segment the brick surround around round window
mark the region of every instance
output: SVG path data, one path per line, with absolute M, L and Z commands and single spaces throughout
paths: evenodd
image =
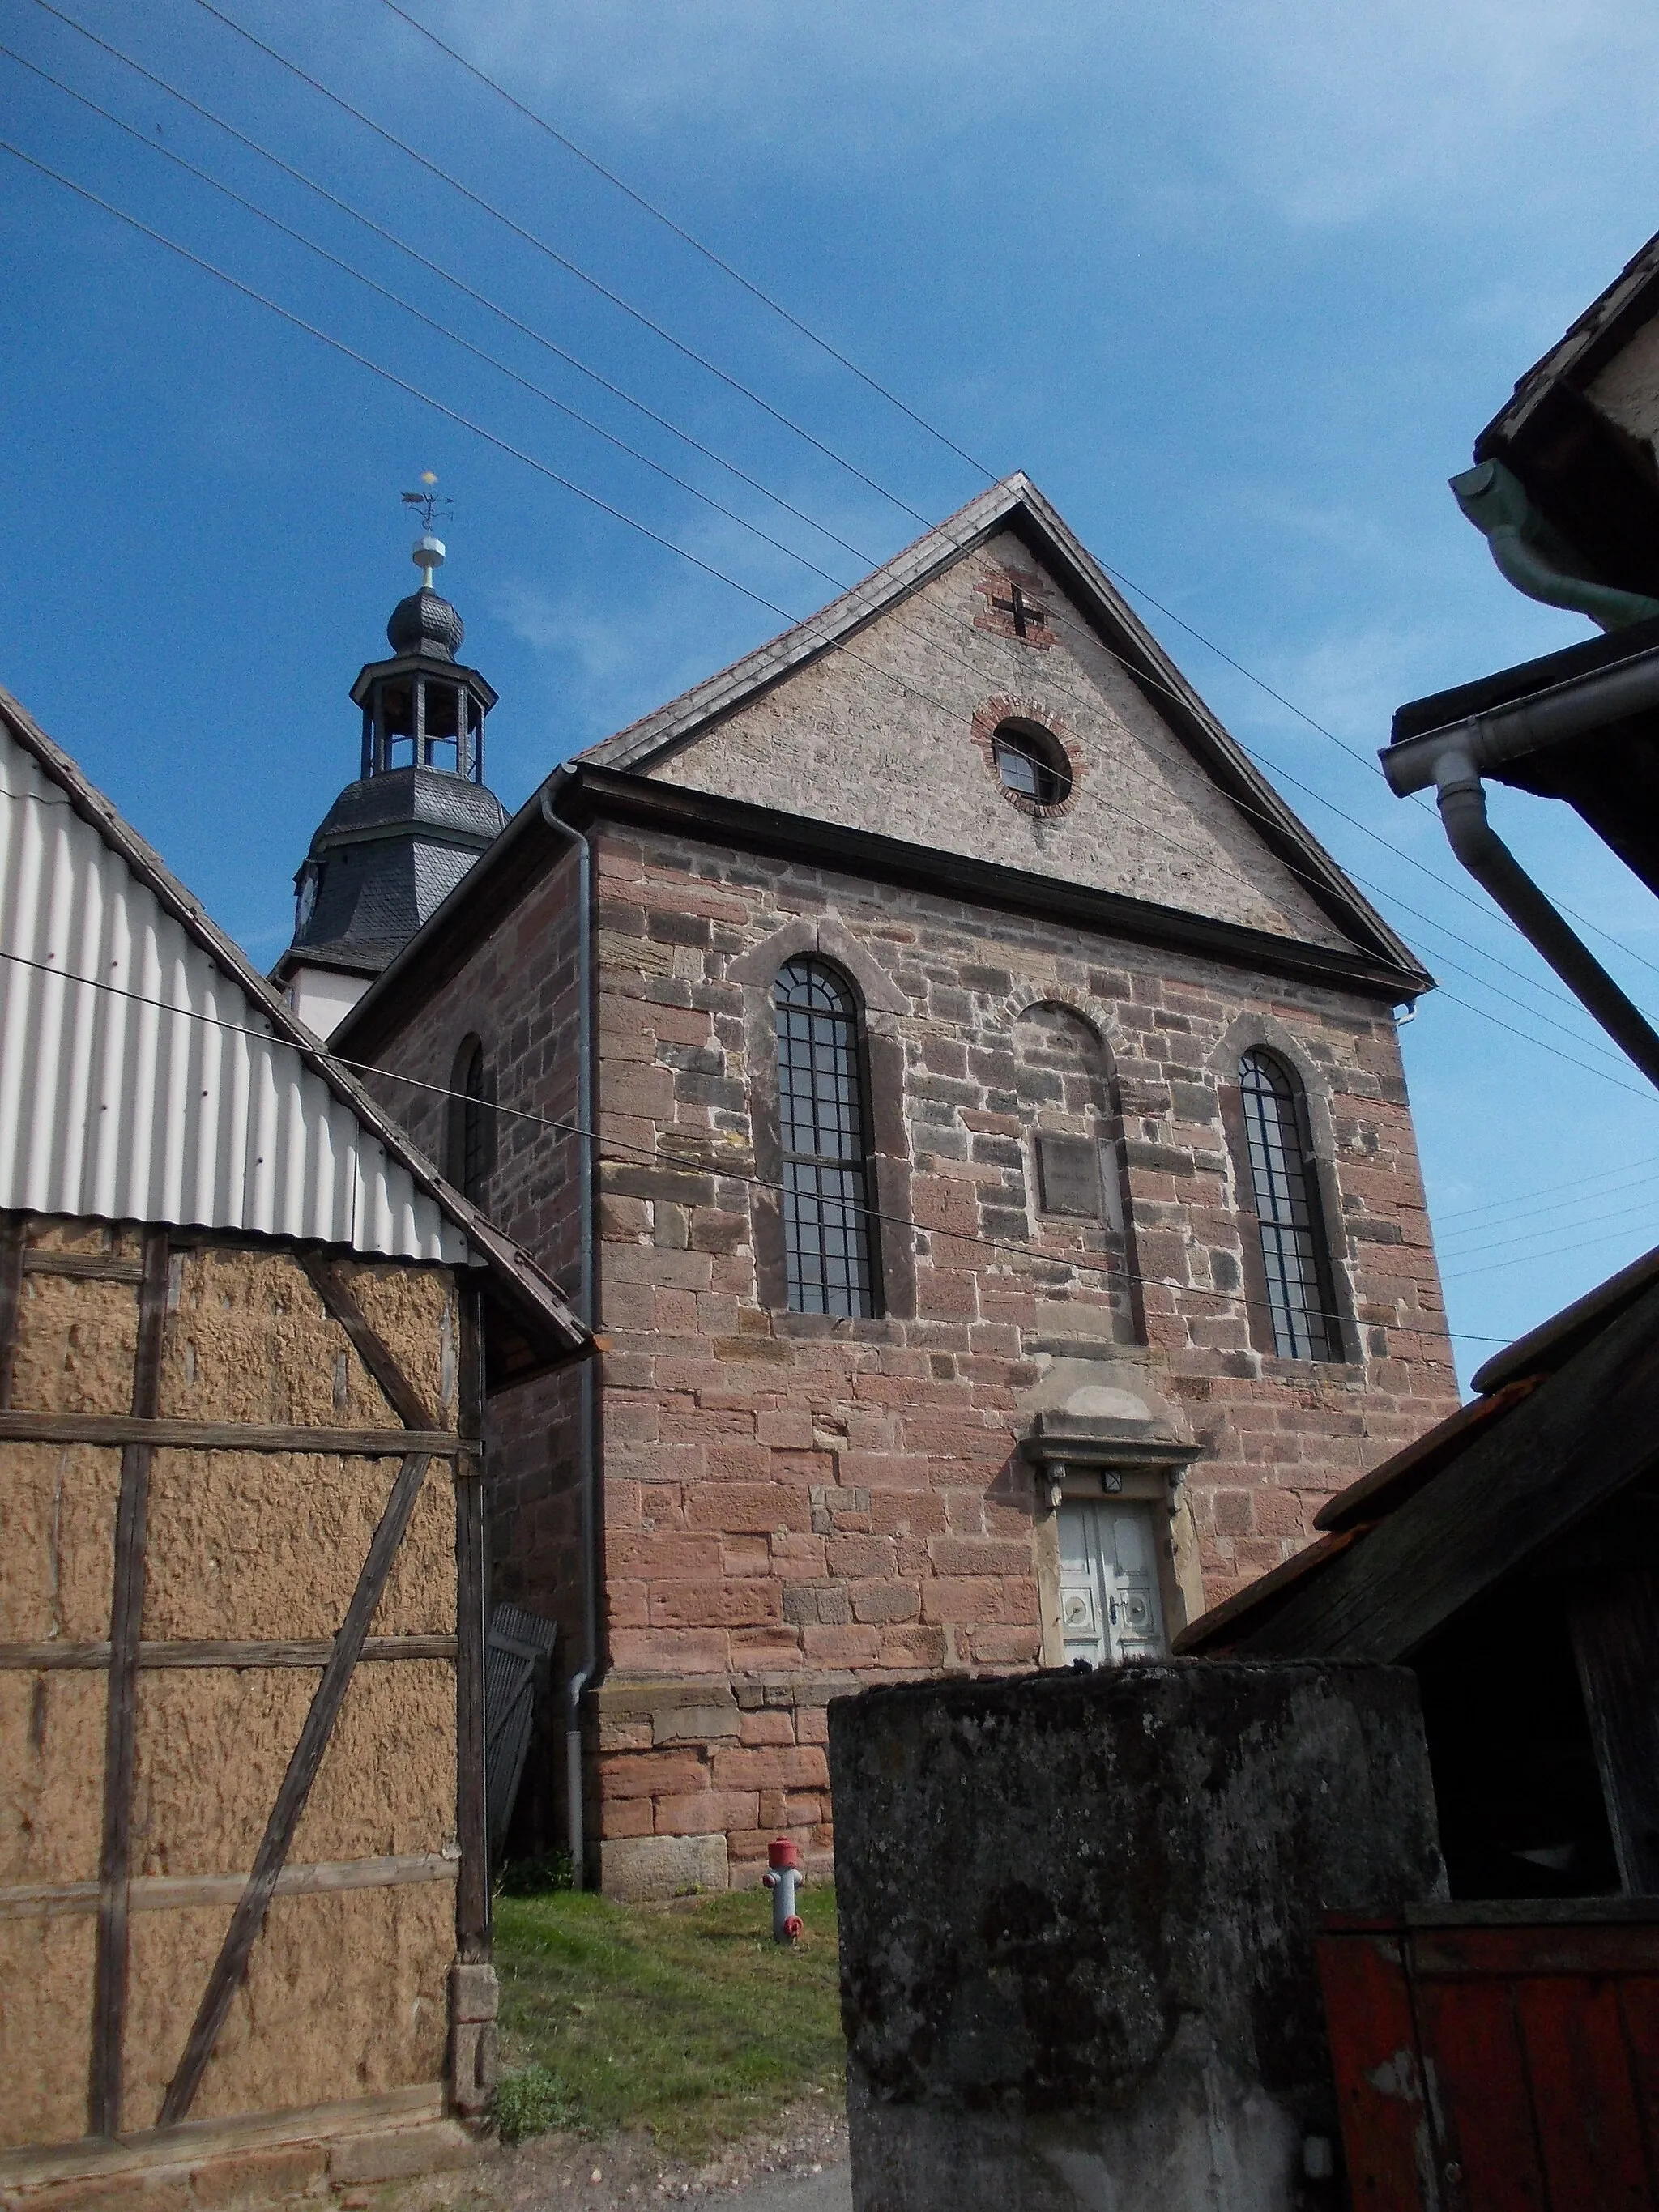
M 1074 803 L 1085 771 L 1085 756 L 1061 718 L 1042 701 L 1027 696 L 995 696 L 986 700 L 975 713 L 971 725 L 971 735 L 1000 798 L 1029 817 L 1043 820 L 1065 815 Z M 998 731 L 1011 720 L 1035 725 L 1046 732 L 1064 756 L 1070 777 L 1070 787 L 1063 798 L 1048 805 L 1010 788 L 1004 780 L 996 760 L 994 742 Z

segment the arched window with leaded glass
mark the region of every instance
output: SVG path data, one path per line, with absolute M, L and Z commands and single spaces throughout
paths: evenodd
M 850 985 L 836 969 L 815 958 L 799 957 L 786 963 L 775 981 L 783 1219 L 788 1309 L 848 1317 L 872 1317 L 879 1308 L 866 1138 L 867 1112 L 857 1002 Z
M 1243 1053 L 1239 1066 L 1241 1103 L 1255 1223 L 1265 1277 L 1266 1327 L 1255 1330 L 1281 1357 L 1334 1361 L 1343 1357 L 1328 1241 L 1303 1092 L 1289 1070 L 1273 1054 L 1257 1047 Z

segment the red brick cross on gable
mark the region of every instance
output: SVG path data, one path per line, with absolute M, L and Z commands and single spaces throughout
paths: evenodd
M 994 570 L 988 573 L 975 587 L 984 595 L 987 605 L 975 618 L 975 626 L 1039 649 L 1047 647 L 1054 641 L 1049 616 L 1038 599 L 1042 580 L 1036 575 Z

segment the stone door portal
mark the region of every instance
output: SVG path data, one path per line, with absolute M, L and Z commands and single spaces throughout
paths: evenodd
M 1082 1659 L 1096 1665 L 1165 1657 L 1167 1648 L 1159 1583 L 1156 1530 L 1152 1508 L 1141 1503 L 1065 1499 L 1058 1508 L 1060 1613 L 1066 1662 Z

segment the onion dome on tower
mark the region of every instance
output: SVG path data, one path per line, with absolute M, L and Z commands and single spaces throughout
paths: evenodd
M 298 1014 L 325 1037 L 458 884 L 505 823 L 505 811 L 483 782 L 485 720 L 498 695 L 478 672 L 457 660 L 465 630 L 459 614 L 433 586 L 447 549 L 431 530 L 430 497 L 410 495 L 426 507 L 427 526 L 412 552 L 422 583 L 393 609 L 386 633 L 394 657 L 365 665 L 349 694 L 362 714 L 361 775 L 340 793 L 317 830 L 296 878 L 295 938 L 272 973 Z

